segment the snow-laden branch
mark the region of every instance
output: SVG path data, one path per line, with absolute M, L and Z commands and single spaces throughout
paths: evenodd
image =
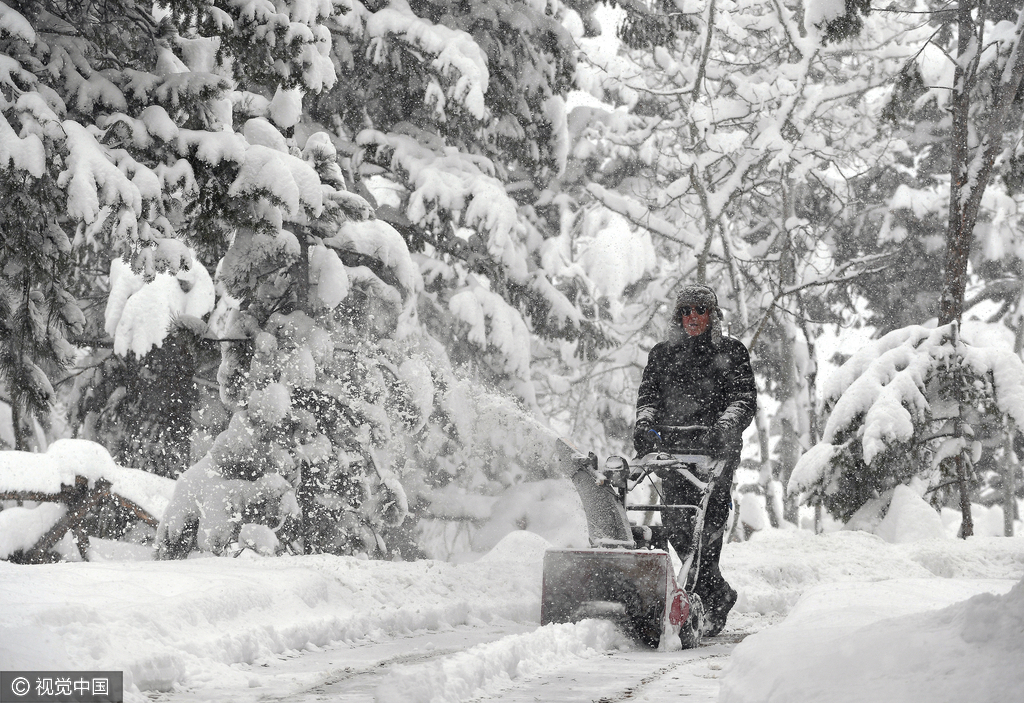
M 632 223 L 645 229 L 655 235 L 697 249 L 703 244 L 695 237 L 684 237 L 689 233 L 671 222 L 653 213 L 651 209 L 633 199 L 618 193 L 611 191 L 596 183 L 588 183 L 587 190 L 607 208 L 625 217 Z
M 508 305 L 502 297 L 488 290 L 470 277 L 468 286 L 451 297 L 448 304 L 449 310 L 455 317 L 468 325 L 468 340 L 485 352 L 490 347 L 497 348 L 507 365 L 505 370 L 515 377 L 528 381 L 531 357 L 529 330 L 518 311 Z
M 889 258 L 890 254 L 878 254 L 858 258 L 846 262 L 839 266 L 832 275 L 815 277 L 795 285 L 783 288 L 776 292 L 772 300 L 765 309 L 765 312 L 748 346 L 753 347 L 756 343 L 768 319 L 780 300 L 809 288 L 832 285 L 849 283 L 883 269 L 884 266 L 874 267 L 875 264 Z M 850 273 L 843 273 L 853 267 L 862 265 L 868 268 Z
M 434 56 L 432 65 L 443 74 L 447 74 L 453 69 L 459 74 L 448 92 L 448 98 L 462 103 L 474 117 L 482 121 L 486 115 L 485 94 L 488 88 L 489 76 L 486 55 L 470 34 L 464 31 L 433 23 L 416 15 L 405 0 L 392 0 L 386 7 L 370 15 L 366 23 L 366 32 L 373 40 L 376 64 L 385 61 L 385 53 L 383 39 L 387 37 L 398 37 L 418 50 Z
M 493 164 L 484 157 L 462 152 L 452 146 L 435 150 L 423 145 L 414 138 L 403 134 L 365 130 L 357 136 L 357 143 L 364 148 L 377 147 L 390 152 L 390 169 L 409 182 L 411 193 L 406 215 L 415 223 L 422 226 L 442 226 L 448 218 L 463 226 L 473 228 L 485 237 L 488 252 L 503 264 L 512 280 L 525 281 L 528 275 L 526 264 L 526 245 L 522 239 L 522 228 L 516 203 L 508 196 L 502 183 L 493 176 Z

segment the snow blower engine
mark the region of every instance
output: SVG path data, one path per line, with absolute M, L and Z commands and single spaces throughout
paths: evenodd
M 580 497 L 587 518 L 590 549 L 552 549 L 544 553 L 541 624 L 572 622 L 594 617 L 614 620 L 627 635 L 647 646 L 670 650 L 700 646 L 704 625 L 704 612 L 698 596 L 691 591 L 700 570 L 704 518 L 712 491 L 726 464 L 707 455 L 697 443 L 707 427 L 655 427 L 662 440 L 656 450 L 629 463 L 624 457 L 610 456 L 601 469 L 595 453 L 583 454 L 564 439 L 559 441 L 560 458 Z M 701 491 L 698 505 L 629 504 L 626 497 L 637 486 L 653 476 L 664 477 L 670 472 L 677 473 Z M 675 575 L 662 525 L 631 525 L 626 512 L 684 511 L 692 522 L 692 540 L 686 554 L 677 554 L 683 565 Z

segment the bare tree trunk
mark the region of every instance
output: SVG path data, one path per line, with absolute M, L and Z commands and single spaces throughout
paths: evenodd
M 816 349 L 814 332 L 807 316 L 802 294 L 798 293 L 798 299 L 803 317 L 802 327 L 808 348 L 808 364 L 806 387 L 808 399 L 807 405 L 808 419 L 808 446 L 813 448 L 818 442 L 820 437 L 818 424 L 816 379 L 817 375 Z M 814 529 L 816 534 L 820 534 L 823 530 L 823 514 L 822 505 L 819 499 L 814 506 Z
M 790 495 L 787 489 L 790 477 L 804 449 L 799 425 L 800 405 L 799 399 L 802 387 L 794 359 L 796 346 L 799 342 L 795 326 L 789 319 L 780 318 L 780 343 L 779 352 L 782 359 L 779 365 L 782 377 L 777 379 L 779 399 L 783 402 L 776 416 L 780 436 L 776 445 L 777 462 L 774 467 L 775 477 L 782 485 L 783 495 L 783 518 L 795 524 L 799 523 L 798 515 L 799 506 L 795 495 Z
M 951 180 L 944 277 L 940 306 L 939 324 L 944 325 L 961 318 L 969 257 L 975 222 L 965 207 L 964 196 L 970 197 L 972 190 L 979 189 L 980 182 L 970 184 L 968 178 L 968 170 L 971 157 L 970 140 L 970 121 L 971 91 L 976 81 L 977 62 L 976 58 L 965 66 L 958 60 L 955 70 L 954 86 L 951 99 L 952 126 L 951 135 Z M 975 27 L 972 15 L 976 0 L 962 0 L 959 6 L 958 58 L 966 56 L 980 37 L 975 35 Z
M 979 52 L 975 50 L 975 58 L 967 63 L 957 60 L 951 102 L 952 123 L 951 138 L 951 175 L 949 213 L 943 287 L 940 300 L 939 325 L 953 323 L 957 342 L 959 338 L 957 326 L 962 316 L 970 251 L 977 211 L 972 212 L 965 200 L 972 197 L 974 191 L 983 191 L 980 174 L 974 183 L 969 182 L 969 168 L 971 159 L 970 138 L 970 121 L 971 91 L 976 81 Z M 961 0 L 958 11 L 958 59 L 966 58 L 981 38 L 972 16 L 977 4 L 975 0 Z M 962 519 L 959 535 L 965 539 L 973 535 L 973 520 L 968 489 L 966 458 L 962 449 L 954 460 L 956 480 L 959 492 Z M 963 437 L 962 377 L 958 369 L 954 383 L 954 390 L 958 407 L 957 417 L 954 421 L 954 437 Z
M 1019 460 L 1015 452 L 1014 443 L 1016 432 L 1016 426 L 1011 418 L 1007 423 L 1007 434 L 1005 439 L 1004 460 L 1003 496 L 1004 518 L 1004 536 L 1010 537 L 1014 536 L 1014 523 L 1016 510 L 1015 483 L 1016 475 L 1019 465 Z
M 806 375 L 806 390 L 808 398 L 808 420 L 809 446 L 814 446 L 819 440 L 818 416 L 815 408 L 817 395 L 816 385 L 817 373 L 816 349 L 815 342 L 816 337 L 814 329 L 808 320 L 802 294 L 798 293 L 798 299 L 803 316 L 802 327 L 807 346 L 809 365 Z
M 958 8 L 958 51 L 951 102 L 952 119 L 951 142 L 951 180 L 944 278 L 939 315 L 939 324 L 959 323 L 962 317 L 964 292 L 967 284 L 967 271 L 974 229 L 983 195 L 991 178 L 996 159 L 1003 148 L 1004 135 L 1021 111 L 1013 102 L 1024 76 L 1024 48 L 1020 44 L 1024 31 L 1024 12 L 1019 15 L 1015 32 L 1016 42 L 1004 68 L 990 84 L 990 96 L 979 111 L 979 124 L 971 125 L 972 94 L 977 81 L 987 6 L 975 0 L 962 0 Z M 957 479 L 961 493 L 960 500 L 963 517 L 961 535 L 965 538 L 974 534 L 968 491 L 966 449 L 955 460 Z M 981 142 L 972 148 L 970 140 L 973 132 Z M 956 434 L 961 437 L 961 421 L 956 422 Z M 956 390 L 960 402 L 960 382 Z
M 16 401 L 12 398 L 11 406 L 13 430 L 15 441 L 15 450 L 22 451 L 30 451 L 31 448 L 29 439 L 31 435 L 30 424 L 25 420 L 31 418 L 31 414 Z
M 1006 460 L 1004 470 L 1004 491 L 1003 498 L 1004 520 L 1004 536 L 1014 536 L 1014 521 L 1017 513 L 1016 490 L 1016 477 L 1020 464 L 1020 459 L 1015 452 L 1015 441 L 1018 429 L 1012 419 L 1008 419 L 1008 429 L 1005 448 Z M 1024 348 L 1024 317 L 1018 321 L 1014 344 L 1014 352 L 1019 358 Z M 1024 300 L 1023 296 L 1018 302 L 1018 313 Z
M 320 532 L 317 517 L 317 505 L 315 500 L 321 481 L 321 466 L 303 460 L 300 465 L 299 486 L 297 492 L 297 498 L 301 514 L 301 529 L 303 554 L 319 553 L 322 549 L 319 538 Z M 311 306 L 309 298 L 310 286 L 310 274 L 309 251 L 310 239 L 309 231 L 303 227 L 295 227 L 300 246 L 300 254 L 292 269 L 295 285 L 296 304 L 298 308 L 307 314 L 311 312 Z
M 956 479 L 959 492 L 962 520 L 959 535 L 963 540 L 973 535 L 973 519 L 970 500 L 970 486 L 968 474 L 967 448 L 965 447 L 956 456 L 954 460 Z M 959 323 L 953 320 L 952 325 L 956 353 L 954 357 L 954 391 L 959 409 L 956 417 L 953 418 L 953 436 L 959 439 L 964 437 L 963 406 L 962 399 L 964 382 L 961 361 Z
M 786 489 L 793 471 L 804 449 L 800 429 L 800 399 L 804 387 L 796 366 L 796 348 L 799 343 L 796 324 L 789 316 L 793 312 L 780 307 L 784 312 L 779 316 L 781 376 L 777 381 L 779 398 L 782 404 L 779 412 L 781 436 L 776 447 L 779 461 L 776 470 L 777 477 L 782 483 L 784 494 L 783 514 L 786 520 L 799 525 L 799 507 L 796 496 L 791 496 Z M 796 260 L 790 232 L 786 225 L 795 214 L 795 210 L 788 175 L 783 174 L 782 183 L 782 209 L 780 213 L 780 226 L 782 233 L 783 248 L 779 257 L 779 281 L 783 289 L 791 288 L 796 283 Z M 799 305 L 790 305 L 795 307 L 798 315 Z
M 755 417 L 755 422 L 758 434 L 760 451 L 761 467 L 759 481 L 763 489 L 766 500 L 766 508 L 770 525 L 774 528 L 781 527 L 783 517 L 776 509 L 775 483 L 773 477 L 773 469 L 771 460 L 769 439 L 770 437 L 768 421 L 763 407 L 759 407 Z

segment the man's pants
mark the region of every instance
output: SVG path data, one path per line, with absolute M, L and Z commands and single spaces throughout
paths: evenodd
M 706 608 L 710 609 L 716 606 L 728 585 L 720 571 L 719 562 L 731 505 L 731 490 L 734 471 L 739 463 L 739 453 L 735 452 L 726 457 L 726 466 L 712 491 L 705 516 L 698 578 L 691 588 L 702 600 Z M 691 547 L 695 511 L 664 511 L 661 516 L 668 538 L 681 560 L 685 558 Z M 666 504 L 698 505 L 702 491 L 685 478 L 676 474 L 671 474 L 663 480 L 663 498 Z M 696 556 L 690 573 L 697 567 Z

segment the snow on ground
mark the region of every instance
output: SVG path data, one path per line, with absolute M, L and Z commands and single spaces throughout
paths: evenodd
M 852 531 L 815 536 L 803 531 L 761 533 L 750 542 L 728 548 L 728 575 L 742 595 L 737 607 L 749 612 L 786 613 L 784 620 L 745 639 L 736 649 L 723 675 L 720 700 L 724 703 L 762 703 L 806 701 L 825 703 L 884 701 L 912 703 L 1013 700 L 1024 690 L 1024 671 L 1020 667 L 1024 643 L 1024 538 L 975 537 L 968 540 L 934 539 L 893 545 L 872 534 Z M 766 553 L 755 552 L 760 544 Z
M 417 630 L 433 630 L 500 619 L 535 622 L 539 619 L 540 558 L 546 544 L 540 537 L 524 532 L 508 540 L 476 563 L 457 566 L 431 561 L 400 563 L 320 556 L 284 558 L 211 558 L 169 562 L 118 562 L 20 566 L 0 562 L 0 601 L 6 604 L 0 617 L 0 669 L 71 670 L 124 669 L 127 689 L 168 690 L 176 686 L 201 687 L 235 680 L 239 688 L 258 687 L 259 679 L 233 666 L 274 654 L 333 642 L 393 637 Z
M 125 670 L 127 701 L 143 701 L 161 691 L 189 692 L 193 700 L 228 701 L 257 700 L 273 683 L 261 667 L 272 658 L 344 643 L 395 642 L 419 632 L 449 632 L 515 624 L 512 634 L 423 662 L 395 663 L 374 696 L 377 701 L 464 701 L 582 659 L 628 646 L 607 622 L 538 627 L 542 556 L 548 542 L 532 532 L 515 531 L 477 561 L 455 564 L 434 561 L 380 562 L 333 556 L 208 558 L 172 562 L 116 561 L 25 566 L 0 562 L 0 670 Z M 908 701 L 983 700 L 962 693 L 983 684 L 993 693 L 1024 685 L 1019 663 L 1024 645 L 1024 587 L 1015 584 L 1024 573 L 1024 538 L 935 539 L 893 545 L 865 532 L 836 532 L 818 536 L 805 531 L 768 530 L 724 550 L 723 570 L 742 595 L 726 632 L 756 632 L 738 646 L 722 680 L 722 701 Z
M 748 637 L 737 647 L 723 676 L 720 699 L 723 703 L 813 701 L 817 703 L 859 703 L 866 701 L 941 703 L 950 702 L 1019 700 L 1024 687 L 1024 582 L 999 579 L 943 579 L 927 578 L 829 584 L 811 589 L 782 623 Z

